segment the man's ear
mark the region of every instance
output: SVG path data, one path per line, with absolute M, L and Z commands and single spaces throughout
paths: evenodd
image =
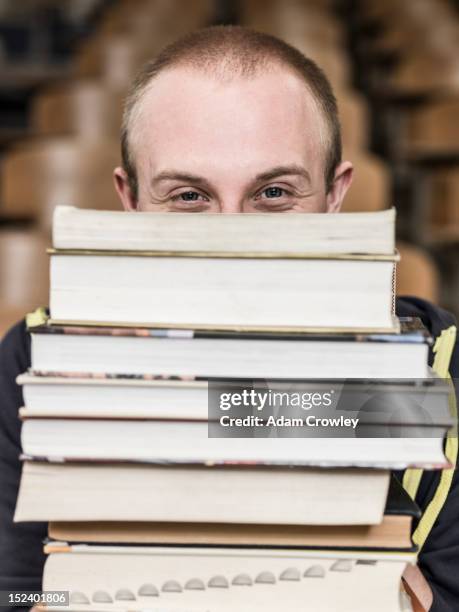
M 126 171 L 121 167 L 116 167 L 113 173 L 114 185 L 122 204 L 124 210 L 128 212 L 137 211 L 138 207 L 138 203 L 131 189 Z
M 330 190 L 326 196 L 327 212 L 332 213 L 339 212 L 343 201 L 349 187 L 352 181 L 353 173 L 353 167 L 351 163 L 346 161 L 340 163 L 336 169 L 332 186 Z

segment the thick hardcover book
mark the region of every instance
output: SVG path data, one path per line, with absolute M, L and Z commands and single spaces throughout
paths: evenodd
M 38 436 L 43 443 L 57 435 L 52 428 L 55 419 L 132 420 L 217 421 L 224 415 L 243 417 L 255 414 L 260 422 L 277 415 L 305 420 L 309 400 L 316 392 L 330 397 L 327 406 L 322 406 L 317 416 L 335 418 L 342 416 L 358 418 L 357 430 L 362 436 L 367 426 L 383 426 L 391 428 L 403 426 L 420 426 L 430 428 L 447 428 L 452 424 L 448 400 L 451 387 L 441 379 L 432 375 L 424 379 L 227 379 L 190 379 L 175 377 L 90 374 L 80 375 L 62 373 L 33 375 L 26 373 L 17 377 L 17 384 L 22 385 L 25 405 L 19 412 L 22 419 L 48 418 L 48 433 L 44 432 Z M 253 395 L 253 401 L 240 411 L 236 406 L 228 406 L 231 412 L 225 413 L 221 406 L 222 393 L 239 393 L 245 390 Z M 308 437 L 305 431 L 291 431 L 292 437 Z M 42 425 L 25 425 L 28 438 L 32 430 Z M 100 427 L 89 423 L 85 426 L 89 429 Z M 61 424 L 63 437 L 67 425 Z
M 354 330 L 317 329 L 309 331 L 288 331 L 280 333 L 275 331 L 231 330 L 184 328 L 160 328 L 136 326 L 118 326 L 114 324 L 99 325 L 89 322 L 83 325 L 75 324 L 57 324 L 53 322 L 45 308 L 40 308 L 26 316 L 27 327 L 29 332 L 36 334 L 74 335 L 93 335 L 102 336 L 156 338 L 233 339 L 286 340 L 349 342 L 427 343 L 432 345 L 432 338 L 420 319 L 416 317 L 399 317 L 397 323 L 399 327 L 399 334 L 379 332 L 361 332 Z
M 85 372 L 99 375 L 112 374 L 135 376 L 183 377 L 274 378 L 422 378 L 428 375 L 427 367 L 428 351 L 431 340 L 429 335 L 418 319 L 402 319 L 400 334 L 323 333 L 264 333 L 185 329 L 158 329 L 104 326 L 73 326 L 50 325 L 46 316 L 36 316 L 31 319 L 32 345 L 32 370 L 42 373 L 74 373 L 79 376 Z
M 408 553 L 360 551 L 316 550 L 172 547 L 110 547 L 77 545 L 64 547 L 57 544 L 53 547 L 47 547 L 48 557 L 44 569 L 43 590 L 70 590 L 70 603 L 73 609 L 98 610 L 111 608 L 147 609 L 154 605 L 155 609 L 182 611 L 195 611 L 208 610 L 227 612 L 238 610 L 249 612 L 275 612 L 281 609 L 287 612 L 298 612 L 300 601 L 316 612 L 338 611 L 347 612 L 402 612 L 400 596 L 400 580 L 407 563 L 415 562 L 415 554 Z
M 385 511 L 385 516 L 405 516 L 414 519 L 418 519 L 422 516 L 422 512 L 414 500 L 409 495 L 396 476 L 391 475 L 389 489 Z
M 240 214 L 224 215 L 202 214 L 198 215 L 182 214 L 143 213 L 127 214 L 123 212 L 99 211 L 60 206 L 55 209 L 53 223 L 53 246 L 60 249 L 82 249 L 144 251 L 188 251 L 267 252 L 354 253 L 389 254 L 395 251 L 395 209 L 369 213 L 345 213 L 338 215 L 304 214 L 289 215 L 281 214 Z
M 205 329 L 228 329 L 296 331 L 314 328 L 397 331 L 393 313 L 394 262 L 398 259 L 394 243 L 395 211 L 335 215 L 179 215 L 86 211 L 65 207 L 56 209 L 53 226 L 50 299 L 51 318 L 56 322 L 92 322 L 169 327 L 193 327 Z
M 115 406 L 111 414 L 107 405 L 105 414 L 79 415 L 75 404 L 59 408 L 52 414 L 26 409 L 20 410 L 24 422 L 21 434 L 22 447 L 25 454 L 36 457 L 63 458 L 70 460 L 92 460 L 161 461 L 195 463 L 246 461 L 300 465 L 320 462 L 320 457 L 331 462 L 339 460 L 339 443 L 350 444 L 341 459 L 352 466 L 359 459 L 376 466 L 383 459 L 385 449 L 391 468 L 401 456 L 410 464 L 422 463 L 425 468 L 436 460 L 443 463 L 442 440 L 453 423 L 449 405 L 450 385 L 437 377 L 421 381 L 297 381 L 261 382 L 258 387 L 232 381 L 220 381 L 214 385 L 195 386 L 182 381 L 170 387 L 144 381 L 139 390 L 145 393 L 142 405 Z M 222 398 L 240 395 L 241 389 L 247 391 L 249 385 L 255 403 L 229 405 L 222 405 Z M 315 396 L 325 403 L 306 406 L 301 403 Z M 162 402 L 170 395 L 171 415 Z M 368 438 L 374 446 L 371 453 L 366 457 Z M 126 390 L 138 390 L 135 384 L 127 384 Z M 107 389 L 99 384 L 94 386 L 96 391 Z M 75 381 L 74 391 L 78 393 L 79 381 Z M 179 400 L 176 406 L 172 401 L 172 395 Z M 65 402 L 65 384 L 61 400 Z
M 242 546 L 318 548 L 402 550 L 415 550 L 411 538 L 411 527 L 413 518 L 419 518 L 420 509 L 404 490 L 399 482 L 392 475 L 383 521 L 378 525 L 331 525 L 324 527 L 320 526 L 272 525 L 256 525 L 220 523 L 203 523 L 105 522 L 50 522 L 48 534 L 51 540 L 70 542 L 110 544 L 134 544 Z
M 196 467 L 120 464 L 87 464 L 25 462 L 14 521 L 145 521 L 173 522 L 299 525 L 366 525 L 381 523 L 387 497 L 390 475 L 388 471 L 382 470 L 262 468 L 254 466 Z
M 55 323 L 92 321 L 108 324 L 119 322 L 130 325 L 227 329 L 298 331 L 314 328 L 350 329 L 364 331 L 398 331 L 393 314 L 395 262 L 397 255 L 319 255 L 273 253 L 265 255 L 250 253 L 160 253 L 55 251 L 51 252 L 50 312 Z

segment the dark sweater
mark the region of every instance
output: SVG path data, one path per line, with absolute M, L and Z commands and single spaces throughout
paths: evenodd
M 13 516 L 20 478 L 21 466 L 18 458 L 21 451 L 20 442 L 20 423 L 17 413 L 23 402 L 21 389 L 15 383 L 16 376 L 30 368 L 30 339 L 23 320 L 11 329 L 0 344 L 0 590 L 41 590 L 44 557 L 42 543 L 47 534 L 47 525 L 43 523 L 13 523 Z M 451 612 L 459 610 L 459 477 L 456 471 L 449 496 L 420 554 L 419 564 L 434 593 L 434 603 L 430 612 Z M 401 316 L 418 316 L 435 337 L 444 329 L 455 323 L 450 314 L 422 300 L 414 298 L 397 299 L 397 314 Z M 418 505 L 424 509 L 432 498 L 439 480 L 439 472 L 424 472 L 417 498 Z M 449 371 L 454 379 L 459 379 L 459 347 L 457 343 Z

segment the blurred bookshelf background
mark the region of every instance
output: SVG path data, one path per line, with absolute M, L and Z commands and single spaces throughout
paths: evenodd
M 48 246 L 52 211 L 57 204 L 104 209 L 120 209 L 112 184 L 112 170 L 119 160 L 119 128 L 123 96 L 137 68 L 170 41 L 195 28 L 218 23 L 242 24 L 280 36 L 318 62 L 334 85 L 340 108 L 345 154 L 355 165 L 355 179 L 343 209 L 350 211 L 376 211 L 395 205 L 398 217 L 398 247 L 403 258 L 398 271 L 398 293 L 425 298 L 459 314 L 459 3 L 452 0 L 418 0 L 411 2 L 389 0 L 103 0 L 0 0 L 0 335 L 27 312 L 48 302 L 48 259 L 44 249 Z

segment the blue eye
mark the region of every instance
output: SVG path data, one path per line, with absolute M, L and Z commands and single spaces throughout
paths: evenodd
M 200 194 L 194 191 L 183 192 L 179 197 L 184 201 L 194 201 L 198 200 Z
M 284 191 L 282 188 L 273 186 L 274 187 L 269 187 L 265 189 L 262 193 L 264 194 L 266 198 L 270 199 L 282 197 L 283 193 L 284 195 Z

